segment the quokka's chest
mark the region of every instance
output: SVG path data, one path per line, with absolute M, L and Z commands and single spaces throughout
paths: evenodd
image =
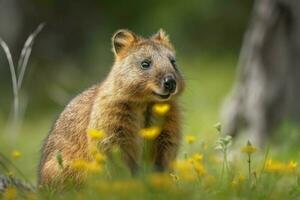
M 152 105 L 147 105 L 143 106 L 136 106 L 134 110 L 133 108 L 130 113 L 124 114 L 126 115 L 131 119 L 129 120 L 120 121 L 120 123 L 127 123 L 128 121 L 128 125 L 132 126 L 132 127 L 136 133 L 143 129 L 146 128 L 160 124 L 159 119 L 156 115 L 153 114 L 152 109 Z

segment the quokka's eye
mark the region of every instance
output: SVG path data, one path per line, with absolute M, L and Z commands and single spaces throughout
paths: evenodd
M 151 61 L 149 60 L 143 60 L 141 63 L 141 67 L 142 69 L 146 69 L 150 68 L 151 64 Z
M 177 70 L 176 60 L 174 59 L 170 59 L 170 61 L 175 70 Z

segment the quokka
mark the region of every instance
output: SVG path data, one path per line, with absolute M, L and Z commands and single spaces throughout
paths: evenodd
M 110 72 L 104 81 L 89 88 L 78 95 L 67 105 L 54 124 L 52 129 L 45 140 L 41 152 L 41 158 L 39 168 L 39 185 L 46 186 L 62 183 L 66 180 L 80 181 L 82 175 L 68 166 L 74 159 L 81 159 L 88 160 L 92 159 L 89 150 L 90 140 L 86 133 L 88 129 L 103 130 L 106 134 L 105 138 L 97 145 L 102 153 L 109 154 L 113 146 L 119 146 L 124 161 L 129 168 L 132 174 L 138 174 L 142 148 L 142 139 L 137 133 L 143 128 L 151 126 L 155 116 L 150 110 L 155 103 L 164 102 L 170 105 L 170 110 L 166 115 L 159 135 L 153 142 L 151 153 L 154 169 L 162 171 L 167 169 L 176 156 L 181 138 L 181 128 L 180 109 L 177 102 L 178 97 L 184 89 L 184 81 L 175 60 L 175 50 L 167 35 L 162 29 L 149 38 L 143 38 L 128 30 L 119 30 L 112 36 L 112 43 L 115 60 Z M 64 163 L 64 169 L 60 168 L 56 158 L 58 151 L 61 155 Z

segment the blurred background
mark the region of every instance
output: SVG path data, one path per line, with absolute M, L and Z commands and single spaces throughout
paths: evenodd
M 15 62 L 18 58 L 24 43 L 29 34 L 42 22 L 46 23 L 45 28 L 36 39 L 25 77 L 22 91 L 28 99 L 26 118 L 38 115 L 52 114 L 57 108 L 65 104 L 68 99 L 83 89 L 105 77 L 113 61 L 113 55 L 111 51 L 111 36 L 117 29 L 127 28 L 144 36 L 149 36 L 153 34 L 160 28 L 166 29 L 177 49 L 179 63 L 184 71 L 194 68 L 195 72 L 200 72 L 196 78 L 200 80 L 202 75 L 200 68 L 204 67 L 215 72 L 217 77 L 220 69 L 227 68 L 232 71 L 240 47 L 243 34 L 247 24 L 252 4 L 250 0 L 241 1 L 235 0 L 218 1 L 214 0 L 192 0 L 188 3 L 177 0 L 171 2 L 154 0 L 145 2 L 137 0 L 127 1 L 92 0 L 84 1 L 30 0 L 19 1 L 15 0 L 0 0 L 0 35 L 10 48 Z M 11 79 L 8 64 L 3 51 L 0 55 L 0 87 L 1 91 L 0 106 L 1 114 L 4 119 L 8 116 L 12 99 Z M 232 62 L 230 66 L 225 63 L 219 66 L 202 66 L 199 61 L 203 61 L 202 57 L 211 57 L 212 64 L 228 57 Z M 187 75 L 187 79 L 192 78 Z
M 93 84 L 102 80 L 107 74 L 113 62 L 113 55 L 111 51 L 111 35 L 120 28 L 126 28 L 144 36 L 149 36 L 153 34 L 160 28 L 165 29 L 174 44 L 177 51 L 177 61 L 187 81 L 187 88 L 181 100 L 184 110 L 184 134 L 193 134 L 198 138 L 199 143 L 213 142 L 218 135 L 213 126 L 220 120 L 220 110 L 225 97 L 229 94 L 234 83 L 239 54 L 242 44 L 244 34 L 249 24 L 253 4 L 253 0 L 191 0 L 187 1 L 175 0 L 171 1 L 153 0 L 146 1 L 134 0 L 127 1 L 91 0 L 64 1 L 54 0 L 0 0 L 0 37 L 7 43 L 11 50 L 14 62 L 17 63 L 22 48 L 26 39 L 42 21 L 46 24 L 44 28 L 35 39 L 21 91 L 20 101 L 24 107 L 24 113 L 21 126 L 16 139 L 11 139 L 7 130 L 7 125 L 13 103 L 13 96 L 10 72 L 5 53 L 0 48 L 0 150 L 9 155 L 14 149 L 18 149 L 23 154 L 16 164 L 22 164 L 24 171 L 31 179 L 35 179 L 35 172 L 39 157 L 39 149 L 53 122 L 70 99 L 83 90 Z

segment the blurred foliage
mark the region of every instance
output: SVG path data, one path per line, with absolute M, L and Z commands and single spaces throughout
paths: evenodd
M 34 46 L 24 84 L 23 97 L 27 99 L 27 114 L 31 115 L 42 109 L 46 112 L 63 105 L 74 95 L 90 85 L 104 78 L 113 62 L 113 56 L 111 52 L 111 36 L 118 28 L 127 28 L 147 37 L 154 33 L 160 28 L 164 28 L 170 35 L 171 39 L 177 48 L 179 60 L 194 60 L 208 54 L 217 57 L 227 55 L 237 55 L 244 31 L 246 27 L 252 4 L 252 0 L 226 0 L 222 1 L 212 0 L 196 0 L 182 1 L 178 0 L 168 1 L 155 0 L 145 1 L 134 0 L 128 1 L 122 0 L 118 1 L 100 0 L 75 1 L 67 0 L 26 0 L 22 1 L 10 0 L 4 0 L 0 2 L 1 21 L 8 23 L 0 23 L 0 36 L 7 41 L 12 50 L 14 60 L 17 60 L 21 48 L 27 36 L 41 22 L 46 22 L 46 27 L 38 37 Z M 0 101 L 0 112 L 7 117 L 12 99 L 10 75 L 4 54 L 1 50 L 0 57 L 0 89 L 2 94 Z M 15 24 L 15 32 L 10 31 Z M 9 12 L 9 18 L 4 11 Z M 214 69 L 217 74 L 219 69 Z M 184 72 L 186 66 L 182 66 Z

